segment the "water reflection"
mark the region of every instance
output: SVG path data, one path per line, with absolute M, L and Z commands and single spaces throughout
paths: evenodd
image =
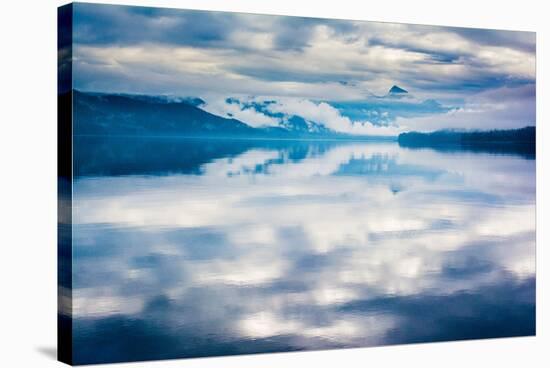
M 459 151 L 407 150 L 394 143 L 256 141 L 130 140 L 120 145 L 83 137 L 75 147 L 74 219 L 74 252 L 73 309 L 76 362 L 85 363 L 364 346 L 535 334 L 535 161 L 520 156 Z

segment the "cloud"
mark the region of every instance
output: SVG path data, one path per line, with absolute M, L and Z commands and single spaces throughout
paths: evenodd
M 394 117 L 390 117 L 388 112 L 381 112 L 379 116 L 370 113 L 370 116 L 375 119 L 376 123 L 366 120 L 353 120 L 349 117 L 344 115 L 341 110 L 327 102 L 296 98 L 269 96 L 245 96 L 225 98 L 218 96 L 204 97 L 208 102 L 203 108 L 207 111 L 220 116 L 235 118 L 254 127 L 290 127 L 294 122 L 293 118 L 299 118 L 306 125 L 308 129 L 327 128 L 335 132 L 360 135 L 394 136 L 400 132 L 399 127 L 390 124 Z M 419 107 L 413 103 L 409 106 L 413 110 Z M 385 106 L 391 106 L 393 101 L 386 101 Z M 363 118 L 368 115 L 363 108 Z M 378 114 L 377 109 L 370 112 Z M 342 104 L 344 112 L 347 106 Z M 368 108 L 368 104 L 364 104 L 364 108 Z
M 530 53 L 535 53 L 536 49 L 536 32 L 523 32 L 503 30 L 480 29 L 468 28 L 452 28 L 452 31 L 462 37 L 472 41 L 481 45 L 500 47 L 504 45 L 517 50 Z
M 267 108 L 270 112 L 277 113 L 283 113 L 289 116 L 295 115 L 303 118 L 309 121 L 319 123 L 332 130 L 338 132 L 361 135 L 396 135 L 400 130 L 393 126 L 377 126 L 368 121 L 353 121 L 342 115 L 338 109 L 325 102 L 315 102 L 303 99 L 289 99 L 281 98 L 274 103 L 268 105 Z
M 535 33 L 525 32 L 501 31 L 413 25 L 405 25 L 392 25 L 392 32 L 377 25 L 372 26 L 374 31 L 368 39 L 368 44 L 373 47 L 380 46 L 388 48 L 394 48 L 420 54 L 426 56 L 423 60 L 416 63 L 421 68 L 420 73 L 432 74 L 428 70 L 439 71 L 452 70 L 459 78 L 468 80 L 481 75 L 501 80 L 501 87 L 507 80 L 522 79 L 534 80 L 535 74 L 535 55 L 534 51 L 535 39 Z M 517 47 L 519 39 L 523 47 Z
M 269 116 L 257 111 L 252 107 L 247 107 L 237 102 L 232 102 L 225 98 L 217 96 L 209 98 L 206 104 L 203 108 L 204 110 L 216 115 L 221 116 L 234 118 L 243 122 L 253 127 L 279 126 L 281 121 L 279 119 Z
M 406 130 L 432 131 L 443 129 L 467 129 L 471 130 L 512 129 L 527 126 L 534 126 L 536 122 L 536 113 L 535 100 L 536 88 L 534 84 L 517 87 L 504 87 L 479 93 L 468 98 L 463 107 L 451 110 L 443 115 L 407 118 L 397 118 L 396 124 Z
M 260 145 L 241 153 L 211 159 L 201 165 L 200 174 L 106 176 L 77 178 L 74 184 L 74 316 L 76 356 L 97 359 L 101 357 L 153 357 L 160 352 L 172 357 L 233 352 L 236 346 L 252 351 L 331 348 L 533 333 L 535 258 L 535 161 L 518 157 L 464 153 L 443 154 L 430 150 L 409 151 L 394 144 L 343 142 L 328 145 L 324 142 L 279 144 L 278 148 Z M 141 336 L 151 337 L 137 356 L 123 347 Z M 193 151 L 179 141 L 170 147 L 172 154 Z M 394 194 L 389 187 L 399 184 L 401 192 Z M 167 341 L 174 343 L 157 345 L 153 341 Z
M 237 25 L 238 19 L 233 13 L 197 11 L 192 10 L 178 11 L 168 9 L 131 6 L 105 5 L 78 3 L 74 5 L 74 42 L 81 45 L 112 46 L 127 46 L 149 44 L 181 45 L 198 47 L 221 46 L 223 41 L 227 40 L 231 27 Z
M 274 42 L 275 49 L 282 50 L 288 50 L 301 51 L 306 47 L 310 46 L 309 42 L 315 31 L 315 27 L 319 24 L 318 20 L 312 18 L 282 17 L 276 26 L 281 30 L 276 33 L 276 36 Z
M 367 106 L 372 95 L 384 95 L 392 85 L 396 84 L 408 90 L 419 100 L 434 99 L 445 105 L 464 108 L 443 115 L 443 128 L 471 116 L 468 127 L 476 122 L 485 127 L 484 117 L 505 119 L 504 127 L 514 126 L 510 117 L 514 116 L 520 126 L 534 115 L 534 95 L 531 102 L 524 99 L 522 104 L 511 102 L 501 117 L 496 106 L 493 112 L 481 115 L 470 112 L 477 107 L 474 99 L 489 91 L 526 88 L 535 83 L 535 33 L 385 23 L 183 10 L 84 4 L 77 4 L 75 8 L 74 45 L 74 86 L 80 90 L 188 96 L 212 96 L 211 110 L 240 117 L 254 126 L 275 126 L 277 122 L 250 109 L 237 110 L 236 106 L 223 106 L 222 96 L 268 96 L 300 99 L 309 116 L 323 119 L 323 124 L 341 131 L 372 131 L 372 123 L 385 126 L 400 124 L 436 126 L 437 117 L 400 116 L 389 110 L 372 112 L 368 107 L 364 116 L 351 116 L 340 109 L 341 117 L 332 108 L 335 102 L 364 102 Z M 389 113 L 390 117 L 380 124 L 375 119 L 374 114 Z M 286 109 L 293 110 L 298 102 L 285 101 Z M 467 99 L 469 106 L 462 106 Z

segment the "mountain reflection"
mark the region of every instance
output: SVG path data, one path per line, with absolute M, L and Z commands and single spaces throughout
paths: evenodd
M 316 349 L 508 336 L 533 335 L 535 330 L 535 161 L 519 156 L 460 151 L 408 150 L 395 143 L 189 140 L 121 140 L 123 151 L 112 141 L 80 137 L 75 144 L 75 167 L 73 227 L 74 246 L 73 315 L 76 362 L 83 363 Z

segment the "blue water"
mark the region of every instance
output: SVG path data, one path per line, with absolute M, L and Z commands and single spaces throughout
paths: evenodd
M 73 304 L 74 362 L 90 363 L 369 346 L 423 342 L 531 335 L 535 334 L 535 160 L 516 154 L 402 148 L 395 142 L 282 141 L 112 138 L 76 138 L 74 148 L 73 243 Z

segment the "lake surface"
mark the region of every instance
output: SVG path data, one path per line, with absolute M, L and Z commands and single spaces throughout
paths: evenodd
M 521 155 L 453 150 L 406 149 L 393 142 L 291 141 L 104 138 L 79 137 L 74 143 L 73 286 L 74 362 L 89 363 L 386 345 L 393 344 L 530 335 L 535 334 L 535 160 Z

